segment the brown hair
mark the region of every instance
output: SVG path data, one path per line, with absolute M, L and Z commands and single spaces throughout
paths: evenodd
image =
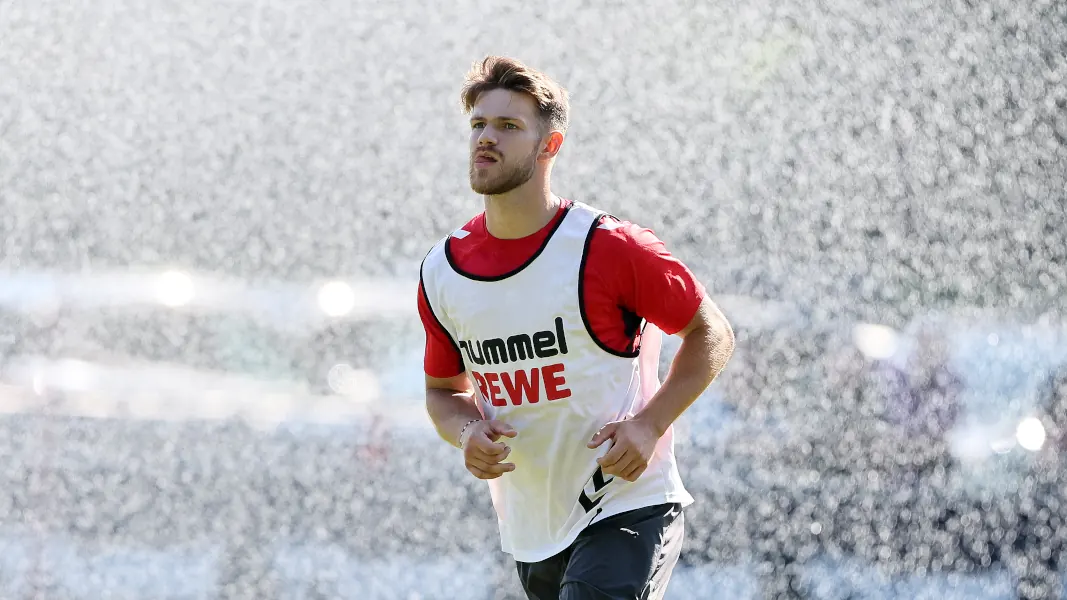
M 461 94 L 461 100 L 464 111 L 469 113 L 482 93 L 495 89 L 504 89 L 529 95 L 538 106 L 542 124 L 565 133 L 568 125 L 569 109 L 568 93 L 565 89 L 545 74 L 528 66 L 516 59 L 498 56 L 488 56 L 479 63 L 475 63 L 468 73 Z

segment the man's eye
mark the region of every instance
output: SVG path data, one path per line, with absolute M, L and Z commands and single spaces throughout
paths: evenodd
M 515 124 L 511 123 L 506 123 L 505 126 L 505 128 L 514 129 L 518 129 L 518 128 Z
M 472 128 L 476 129 L 480 128 L 484 126 L 484 123 L 477 122 L 472 124 Z

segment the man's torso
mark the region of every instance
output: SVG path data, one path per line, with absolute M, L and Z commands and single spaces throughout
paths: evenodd
M 423 287 L 434 312 L 459 348 L 464 367 L 475 385 L 482 416 L 503 420 L 518 430 L 518 436 L 508 441 L 516 470 L 489 483 L 500 521 L 503 546 L 519 560 L 539 560 L 564 548 L 585 526 L 598 517 L 663 502 L 692 502 L 678 478 L 670 432 L 661 442 L 647 472 L 635 483 L 603 477 L 594 461 L 608 451 L 608 444 L 592 451 L 585 444 L 603 424 L 635 414 L 659 384 L 655 375 L 659 352 L 619 351 L 603 346 L 589 331 L 581 292 L 582 270 L 587 242 L 602 214 L 584 205 L 574 203 L 545 241 L 540 251 L 531 261 L 502 277 L 480 276 L 458 270 L 445 239 L 427 255 L 422 272 Z

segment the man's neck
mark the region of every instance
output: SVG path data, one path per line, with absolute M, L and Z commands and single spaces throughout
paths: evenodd
M 547 187 L 525 190 L 520 188 L 503 195 L 493 196 L 485 196 L 485 216 L 487 232 L 497 239 L 516 239 L 532 235 L 547 225 L 558 211 L 561 201 Z

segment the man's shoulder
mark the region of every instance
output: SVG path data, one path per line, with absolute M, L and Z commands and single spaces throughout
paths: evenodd
M 485 229 L 485 212 L 480 212 L 472 217 L 462 225 L 454 229 L 443 237 L 439 243 L 442 243 L 450 239 L 461 241 L 468 241 L 471 239 L 481 237 L 482 233 Z
M 444 234 L 440 237 L 432 244 L 427 253 L 428 254 L 435 250 L 443 247 L 445 243 L 451 239 L 456 240 L 465 240 L 473 234 L 477 234 L 480 230 L 484 229 L 484 212 L 481 212 L 471 218 L 462 225 Z
M 632 224 L 630 222 L 620 218 L 610 211 L 596 204 L 578 200 L 574 200 L 567 198 L 562 199 L 565 208 L 572 210 L 586 211 L 594 216 L 598 221 L 598 225 L 596 231 L 612 231 L 618 228 L 627 226 Z M 595 237 L 601 235 L 600 233 L 594 233 Z
M 600 211 L 603 213 L 599 220 L 599 224 L 593 233 L 593 238 L 592 242 L 602 247 L 621 252 L 646 249 L 661 244 L 660 240 L 653 230 L 635 222 L 605 211 Z

